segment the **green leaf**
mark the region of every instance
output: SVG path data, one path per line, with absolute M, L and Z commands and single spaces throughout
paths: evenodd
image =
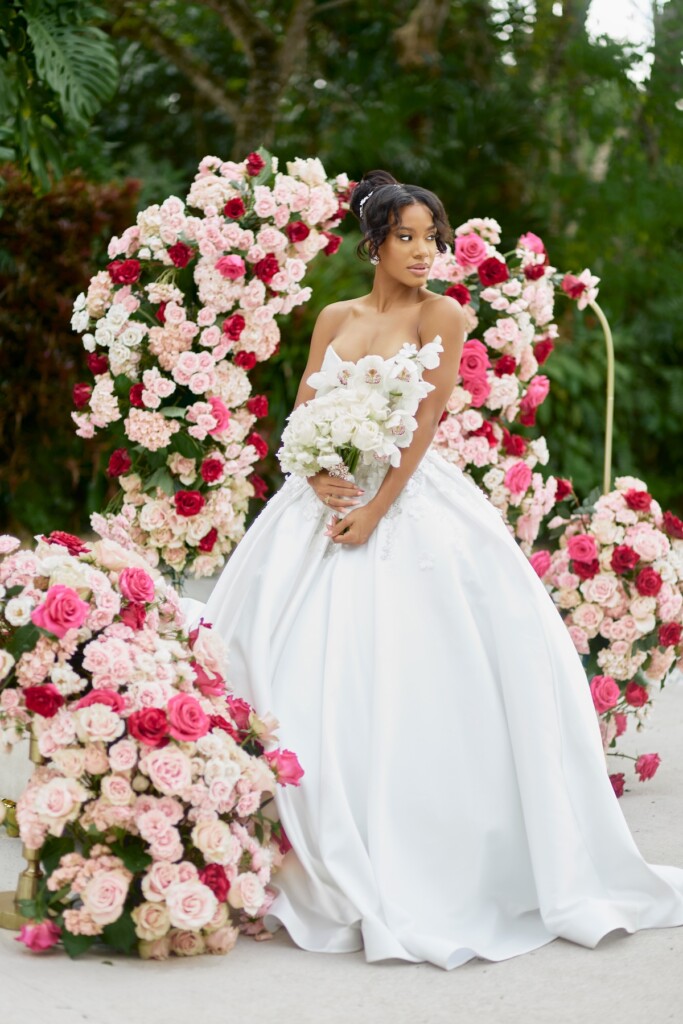
M 18 908 L 21 914 L 32 921 L 38 921 L 43 919 L 39 914 L 36 900 L 32 899 L 21 899 L 17 901 Z
M 135 947 L 138 941 L 133 920 L 129 911 L 125 911 L 118 920 L 104 928 L 101 937 L 106 943 L 115 949 L 124 953 L 130 953 Z
M 58 866 L 61 857 L 74 851 L 75 847 L 75 843 L 73 838 L 69 836 L 65 836 L 55 837 L 49 836 L 43 845 L 41 853 L 41 861 L 47 875 L 50 875 Z
M 113 854 L 121 858 L 126 868 L 135 874 L 143 871 L 148 865 L 152 863 L 152 858 L 146 851 L 142 840 L 129 836 L 124 840 L 117 841 L 110 845 Z
M 178 432 L 174 437 L 171 444 L 171 449 L 188 458 L 200 458 L 202 455 L 202 446 L 196 439 L 183 432 Z
M 98 936 L 74 935 L 62 927 L 61 940 L 65 950 L 69 956 L 73 959 L 87 951 L 99 937 Z
M 272 177 L 272 155 L 265 147 L 261 146 L 256 151 L 261 158 L 265 161 L 265 165 L 258 175 L 251 179 L 252 186 L 263 185 Z
M 145 481 L 143 485 L 143 491 L 148 492 L 152 491 L 159 487 L 167 496 L 172 496 L 175 490 L 173 479 L 169 471 L 166 467 L 160 467 L 151 474 Z
M 16 659 L 22 654 L 33 649 L 41 635 L 40 629 L 31 623 L 19 627 L 7 643 L 6 648 L 11 655 Z

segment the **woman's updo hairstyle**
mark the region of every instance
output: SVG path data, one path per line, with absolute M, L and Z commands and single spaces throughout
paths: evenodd
M 410 184 L 400 184 L 388 171 L 374 170 L 365 174 L 353 190 L 350 201 L 350 209 L 359 220 L 364 236 L 358 247 L 358 256 L 374 258 L 378 255 L 378 250 L 393 227 L 400 222 L 400 211 L 402 207 L 418 203 L 425 205 L 433 215 L 438 251 L 446 252 L 453 235 L 443 204 L 435 194 L 424 188 Z

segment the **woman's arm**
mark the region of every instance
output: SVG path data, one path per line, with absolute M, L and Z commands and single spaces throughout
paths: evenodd
M 345 544 L 364 544 L 378 523 L 401 492 L 430 446 L 447 401 L 456 383 L 465 336 L 464 319 L 460 305 L 448 296 L 438 301 L 430 302 L 421 319 L 420 328 L 421 337 L 429 341 L 440 334 L 444 348 L 438 367 L 423 374 L 423 378 L 434 385 L 434 390 L 422 399 L 415 415 L 418 424 L 409 447 L 402 449 L 400 465 L 389 469 L 375 497 L 364 506 L 351 512 L 329 528 L 329 535 L 335 542 Z

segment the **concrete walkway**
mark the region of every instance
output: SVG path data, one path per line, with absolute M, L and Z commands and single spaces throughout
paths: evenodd
M 681 928 L 609 936 L 593 952 L 560 939 L 532 953 L 497 964 L 475 961 L 447 973 L 431 965 L 396 962 L 368 965 L 361 954 L 311 954 L 297 948 L 282 929 L 272 941 L 258 943 L 244 937 L 229 956 L 177 959 L 157 964 L 93 953 L 74 963 L 60 952 L 34 957 L 13 941 L 12 933 L 0 932 L 0 1021 L 4 1024 L 24 1024 L 37 1019 L 43 1024 L 178 1024 L 196 1021 L 219 1024 L 261 1019 L 284 1024 L 481 1024 L 604 1024 L 662 1024 L 683 1021 L 683 932 Z M 683 685 L 676 683 L 657 696 L 651 724 L 631 741 L 633 753 L 659 752 L 664 762 L 651 783 L 633 783 L 620 803 L 643 854 L 654 863 L 683 865 Z M 18 840 L 0 839 L 0 889 L 12 888 L 20 863 Z M 16 788 L 23 765 L 19 758 L 0 758 L 0 795 Z

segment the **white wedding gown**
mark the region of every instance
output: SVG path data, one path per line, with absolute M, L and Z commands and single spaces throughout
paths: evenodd
M 554 603 L 492 504 L 464 473 L 429 450 L 390 511 L 364 546 L 338 546 L 323 535 L 330 513 L 303 478 L 291 476 L 268 503 L 236 549 L 202 612 L 229 645 L 231 685 L 261 712 L 272 711 L 280 721 L 279 745 L 296 751 L 305 773 L 300 786 L 279 789 L 276 804 L 292 847 L 273 883 L 279 892 L 265 921 L 271 931 L 283 924 L 296 944 L 309 951 L 342 952 L 364 949 L 368 962 L 393 958 L 453 968 L 476 956 L 496 962 L 536 948 L 559 936 L 592 948 L 608 932 L 683 924 L 683 869 L 648 865 L 637 850 L 609 781 L 597 722 L 582 664 Z M 369 499 L 382 479 L 357 473 Z M 329 347 L 322 368 L 341 358 Z

